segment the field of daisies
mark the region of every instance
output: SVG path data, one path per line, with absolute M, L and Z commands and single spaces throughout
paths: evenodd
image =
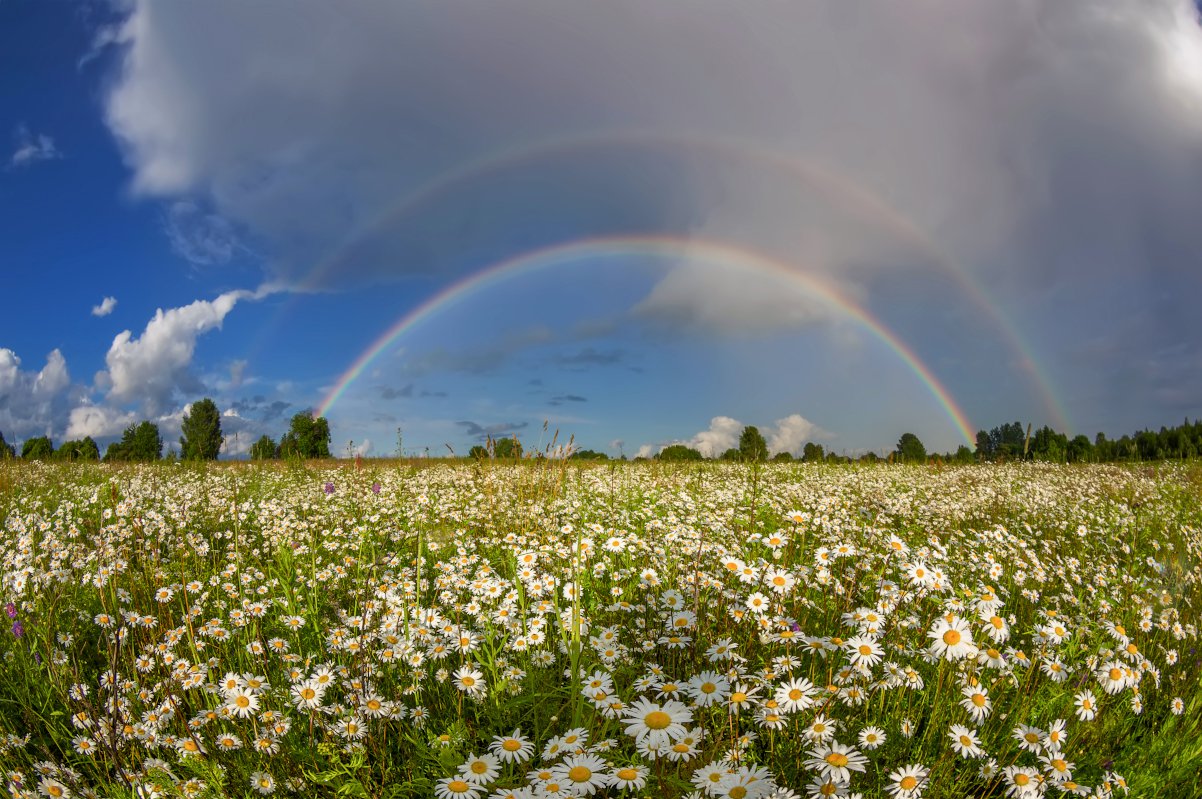
M 1202 670 L 1197 628 L 1202 607 L 1202 468 L 1196 465 L 899 467 L 618 464 L 585 466 L 551 460 L 521 463 L 146 466 L 0 465 L 0 785 L 12 797 L 584 797 L 889 797 L 1202 796 Z

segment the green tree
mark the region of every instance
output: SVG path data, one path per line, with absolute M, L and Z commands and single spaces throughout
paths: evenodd
M 961 444 L 954 454 L 948 460 L 958 464 L 971 464 L 977 459 L 977 455 L 965 445 Z
M 586 460 L 596 460 L 598 461 L 609 460 L 609 456 L 605 453 L 596 451 L 589 449 L 582 449 L 574 452 L 569 455 L 569 459 Z
M 775 462 L 792 462 L 794 459 L 793 455 L 787 451 L 783 451 L 775 454 L 772 459 Z
M 260 437 L 251 447 L 248 454 L 251 460 L 270 460 L 278 457 L 278 450 L 275 441 L 269 436 L 265 434 Z
M 493 453 L 496 458 L 515 459 L 521 459 L 523 452 L 523 448 L 516 436 L 508 438 L 502 438 L 495 441 L 493 447 Z
M 810 442 L 805 444 L 803 451 L 803 461 L 812 463 L 815 462 L 820 462 L 824 460 L 825 456 L 824 448 L 819 444 Z
M 11 444 L 7 443 L 1 430 L 0 433 L 0 460 L 11 459 L 16 457 L 16 453 L 14 448 Z
M 489 456 L 488 450 L 482 445 L 477 444 L 472 446 L 469 451 L 468 457 L 475 460 L 483 460 L 488 458 Z
M 88 436 L 81 440 L 69 441 L 60 446 L 56 453 L 57 459 L 72 461 L 98 461 L 100 457 L 99 449 L 92 437 Z
M 907 432 L 900 437 L 896 451 L 897 460 L 904 463 L 925 463 L 927 456 L 925 447 L 918 437 L 912 433 Z
M 721 454 L 720 459 L 724 461 L 743 461 L 743 453 L 737 448 L 732 447 L 727 449 Z
M 656 459 L 664 461 L 699 461 L 704 459 L 699 450 L 682 444 L 675 444 L 666 447 L 655 456 Z
M 45 436 L 40 436 L 34 438 L 28 439 L 23 443 L 21 454 L 22 459 L 31 460 L 39 460 L 51 458 L 54 454 L 54 448 L 50 439 Z
M 185 460 L 216 460 L 224 440 L 221 429 L 220 413 L 214 401 L 208 397 L 193 403 L 182 422 L 180 445 L 180 457 Z
M 741 433 L 738 448 L 744 461 L 765 461 L 768 456 L 768 449 L 766 441 L 756 426 L 746 426 Z
M 323 417 L 314 417 L 310 412 L 299 412 L 292 417 L 289 431 L 282 437 L 280 444 L 280 457 L 319 458 L 330 458 L 330 432 L 327 420 Z
M 137 424 L 132 424 L 125 429 L 121 439 L 109 445 L 103 458 L 107 461 L 132 461 L 143 462 L 156 461 L 161 458 L 163 442 L 157 425 L 149 421 L 143 421 Z

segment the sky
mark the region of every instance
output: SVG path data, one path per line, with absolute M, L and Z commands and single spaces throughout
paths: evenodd
M 10 443 L 48 434 L 55 443 L 91 435 L 103 447 L 131 423 L 150 418 L 175 445 L 188 403 L 211 396 L 222 410 L 226 457 L 241 457 L 261 434 L 279 438 L 296 412 L 322 412 L 330 421 L 335 455 L 461 454 L 490 437 L 517 435 L 529 450 L 565 443 L 629 457 L 683 442 L 713 456 L 736 444 L 743 425 L 758 425 L 772 450 L 799 453 L 807 441 L 844 454 L 891 451 L 902 432 L 915 432 L 930 450 L 951 451 L 981 430 L 1015 420 L 1091 437 L 1175 424 L 1202 412 L 1202 28 L 1191 0 L 1045 0 L 896 3 L 891 0 L 731 3 L 727 0 L 491 3 L 282 0 L 201 2 L 0 0 L 0 430 Z

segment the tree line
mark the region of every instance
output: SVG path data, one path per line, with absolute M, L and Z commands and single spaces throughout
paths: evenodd
M 1071 438 L 1045 425 L 1034 432 L 1017 421 L 977 432 L 975 450 L 963 445 L 946 454 L 928 452 L 920 439 L 913 433 L 903 433 L 894 450 L 883 457 L 872 451 L 854 458 L 826 451 L 820 443 L 807 442 L 798 457 L 787 451 L 772 453 L 757 426 L 744 426 L 737 445 L 726 450 L 713 460 L 749 462 L 873 462 L 884 459 L 905 463 L 948 462 L 953 463 L 1002 462 L 1024 460 L 1071 463 L 1084 463 L 1186 459 L 1202 456 L 1202 420 L 1186 420 L 1179 426 L 1140 431 L 1111 440 L 1100 431 L 1092 441 L 1083 433 Z M 289 428 L 277 442 L 268 435 L 262 436 L 248 449 L 251 460 L 329 458 L 331 434 L 327 419 L 303 411 L 293 416 Z M 225 441 L 218 409 L 213 399 L 205 398 L 193 404 L 183 418 L 178 453 L 172 448 L 166 457 L 187 460 L 216 460 Z M 163 440 L 157 424 L 145 420 L 128 426 L 120 439 L 108 445 L 103 461 L 153 461 L 162 459 Z M 23 441 L 19 458 L 30 460 L 101 461 L 99 447 L 90 436 L 65 442 L 56 449 L 48 436 L 38 436 Z M 523 447 L 515 435 L 471 447 L 468 458 L 522 458 Z M 707 459 L 697 448 L 673 443 L 651 458 L 662 461 L 698 461 Z M 570 460 L 609 460 L 608 454 L 582 448 L 569 454 Z M 0 459 L 18 457 L 16 449 L 0 433 Z
M 253 459 L 299 458 L 329 458 L 330 429 L 326 419 L 303 411 L 292 418 L 289 429 L 277 444 L 266 434 L 251 446 L 249 455 Z M 172 447 L 166 454 L 167 458 L 193 461 L 216 460 L 226 440 L 221 428 L 221 416 L 215 402 L 208 397 L 191 405 L 182 421 L 178 452 Z M 104 462 L 150 462 L 162 459 L 164 442 L 157 424 L 147 420 L 128 425 L 119 439 L 108 445 L 103 457 Z M 56 449 L 48 435 L 29 438 L 21 444 L 20 458 L 27 460 L 102 461 L 99 447 L 91 436 L 65 442 Z M 0 430 L 0 459 L 18 457 L 15 447 L 7 442 Z

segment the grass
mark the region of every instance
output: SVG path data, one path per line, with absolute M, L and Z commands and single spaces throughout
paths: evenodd
M 1196 626 L 1202 601 L 1202 469 L 1192 463 L 1145 468 L 1020 465 L 951 468 L 712 464 L 575 464 L 551 459 L 507 464 L 485 461 L 109 466 L 14 464 L 0 465 L 0 596 L 13 618 L 0 635 L 0 755 L 9 794 L 108 796 L 534 796 L 595 772 L 591 795 L 780 797 L 816 795 L 930 797 L 1101 794 L 1174 797 L 1202 796 L 1202 690 Z M 499 763 L 491 779 L 457 779 L 456 772 L 515 728 L 535 749 L 528 761 Z M 639 698 L 688 716 L 658 747 L 629 732 Z M 930 630 L 948 618 L 964 620 L 979 657 L 947 659 L 932 654 Z M 865 757 L 863 769 L 833 781 L 818 763 L 834 740 Z M 1061 723 L 1064 740 L 1024 750 L 1013 732 L 1025 724 L 1047 735 Z M 951 725 L 969 727 L 980 741 L 981 756 L 961 757 L 951 747 Z M 976 721 L 960 700 L 982 686 L 990 711 Z M 880 649 L 880 660 L 855 669 L 856 638 Z M 708 672 L 727 686 L 712 705 L 699 689 Z M 909 765 L 923 775 L 908 794 L 897 774 Z M 887 736 L 878 749 L 859 742 L 869 726 Z M 467 672 L 481 675 L 481 695 L 454 680 Z M 1085 691 L 1099 710 L 1090 721 L 1077 708 Z M 311 708 L 299 696 L 329 675 Z M 812 731 L 816 719 L 836 728 L 833 741 Z M 788 705 L 788 686 L 806 685 L 796 709 Z M 644 785 L 623 790 L 614 780 L 621 773 Z M 751 694 L 751 704 L 731 707 L 735 691 Z M 241 716 L 239 696 L 257 709 Z M 1106 692 L 1110 668 L 1122 677 Z

